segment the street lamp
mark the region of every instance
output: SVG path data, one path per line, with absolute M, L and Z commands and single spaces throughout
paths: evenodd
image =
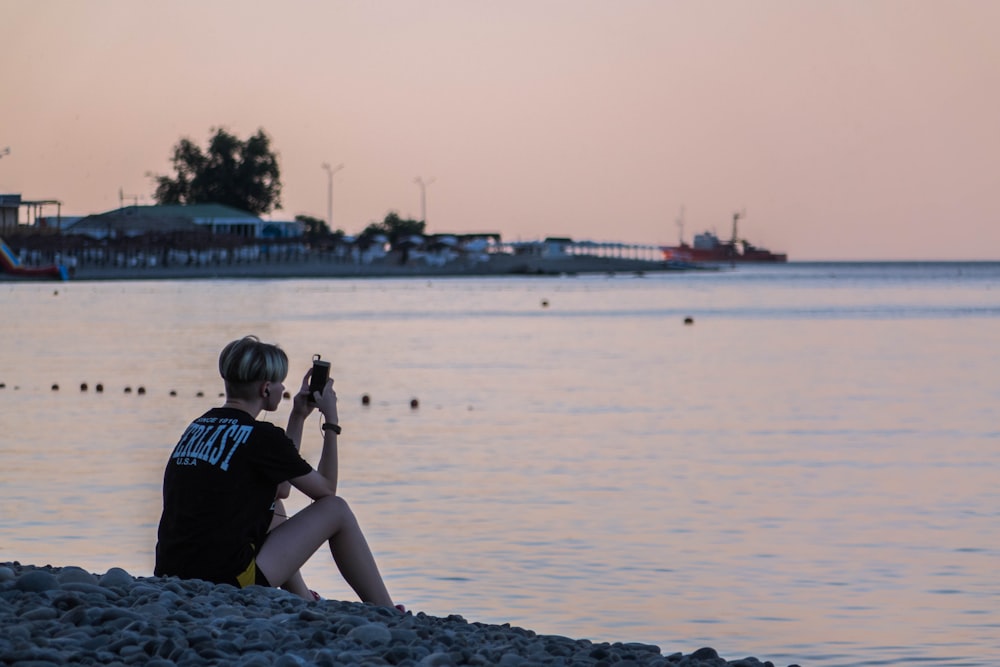
M 332 168 L 329 163 L 323 163 L 322 168 L 328 173 L 328 190 L 327 223 L 330 231 L 333 231 L 332 212 L 333 186 L 333 175 L 344 168 L 344 163 Z
M 420 188 L 421 196 L 421 221 L 426 225 L 426 188 L 436 181 L 433 177 L 425 182 L 421 177 L 416 177 L 414 181 Z

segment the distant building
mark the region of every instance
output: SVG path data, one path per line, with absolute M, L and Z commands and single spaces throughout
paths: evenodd
M 40 218 L 43 207 L 54 204 L 57 208 L 57 214 L 53 220 L 61 220 L 61 202 L 57 200 L 24 200 L 20 194 L 0 194 L 0 233 L 5 233 L 16 231 L 21 224 L 20 209 L 24 208 L 26 212 L 24 224 L 29 225 L 33 222 L 37 222 Z
M 19 220 L 19 210 L 21 203 L 21 195 L 17 194 L 0 194 L 0 233 L 7 232 L 17 227 Z
M 128 237 L 134 237 L 151 233 L 165 233 L 207 230 L 214 234 L 233 235 L 249 239 L 274 239 L 299 237 L 303 232 L 302 225 L 297 222 L 266 221 L 248 212 L 220 204 L 198 204 L 186 205 L 176 204 L 172 205 L 139 205 L 127 206 L 103 213 L 87 216 L 64 228 L 65 233 L 83 235 L 96 239 Z
M 575 244 L 571 238 L 563 237 L 548 237 L 541 241 L 513 242 L 509 244 L 516 255 L 546 258 L 561 258 L 570 256 L 569 250 Z

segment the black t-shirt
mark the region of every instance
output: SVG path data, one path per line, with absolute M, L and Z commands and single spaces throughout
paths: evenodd
M 254 419 L 246 412 L 229 408 L 214 408 L 198 418 L 184 431 L 167 464 L 163 484 L 163 511 L 159 524 L 154 573 L 158 576 L 176 576 L 236 585 L 236 576 L 245 570 L 265 537 L 273 514 L 272 507 L 279 483 L 309 473 L 313 468 L 300 457 L 293 443 L 281 428 Z

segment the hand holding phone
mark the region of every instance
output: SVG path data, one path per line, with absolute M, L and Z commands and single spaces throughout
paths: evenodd
M 330 368 L 330 362 L 321 360 L 321 355 L 317 354 L 313 356 L 313 366 L 310 380 L 308 401 L 315 404 L 314 392 L 323 392 L 329 378 Z

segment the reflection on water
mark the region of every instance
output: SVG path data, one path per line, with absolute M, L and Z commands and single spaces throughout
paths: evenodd
M 986 664 L 998 662 L 998 493 L 995 481 L 1000 433 L 992 416 L 1000 390 L 994 341 L 1000 339 L 1000 269 L 995 265 L 890 266 L 794 265 L 728 273 L 673 276 L 490 280 L 81 283 L 0 285 L 3 307 L 0 404 L 5 462 L 0 472 L 0 559 L 151 573 L 162 464 L 189 419 L 218 401 L 217 353 L 226 341 L 249 332 L 282 344 L 293 360 L 293 376 L 305 371 L 315 351 L 332 360 L 345 432 L 341 445 L 342 489 L 362 520 L 395 597 L 416 609 L 578 637 L 654 642 L 669 652 L 711 645 L 730 658 L 753 654 L 783 664 L 854 665 L 869 661 Z M 325 596 L 354 598 L 322 553 L 306 566 L 307 582 Z M 317 420 L 306 427 L 304 453 L 315 461 L 320 441 Z

